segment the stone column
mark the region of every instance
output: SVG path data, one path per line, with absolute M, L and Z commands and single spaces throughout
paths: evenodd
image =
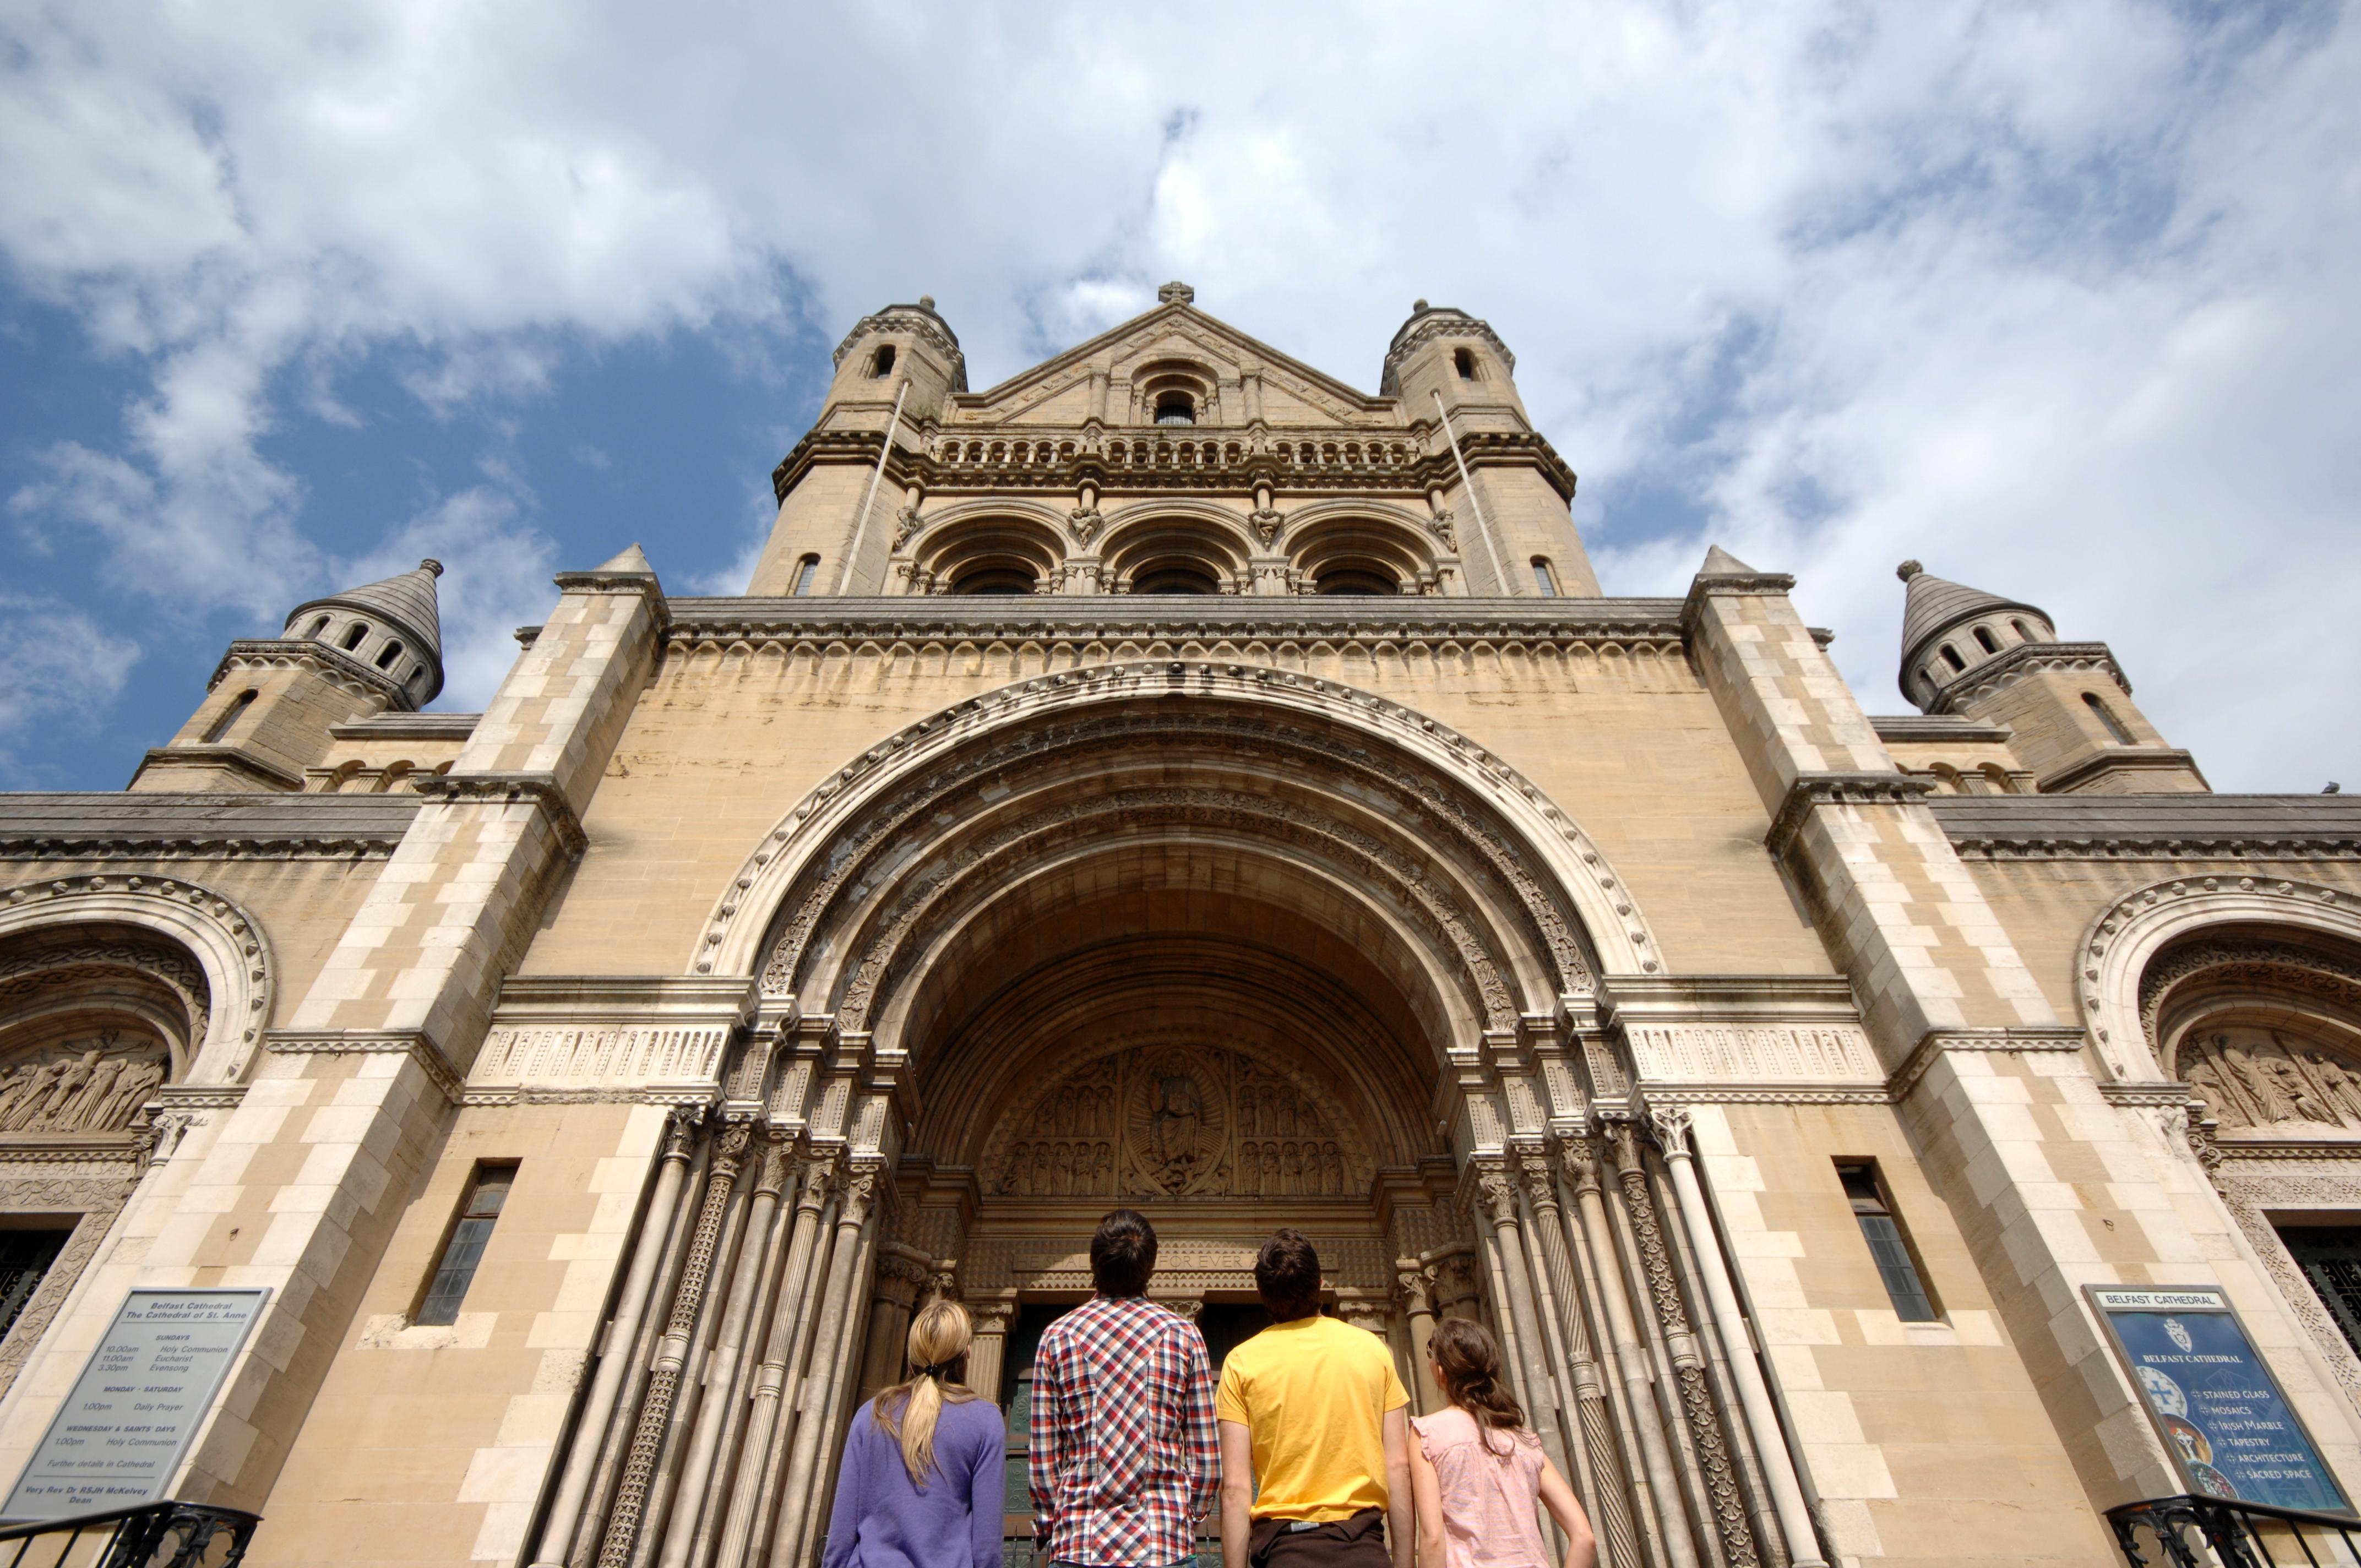
M 1782 1427 L 1757 1358 L 1747 1340 L 1747 1327 L 1717 1238 L 1717 1232 L 1697 1173 L 1689 1135 L 1690 1118 L 1685 1108 L 1654 1111 L 1651 1118 L 1664 1153 L 1678 1206 L 1695 1245 L 1691 1248 L 1710 1314 L 1727 1346 L 1727 1362 L 1739 1407 L 1753 1437 L 1753 1447 L 1792 1568 L 1827 1568 Z
M 908 1328 L 922 1291 L 928 1286 L 933 1273 L 925 1256 L 897 1244 L 888 1243 L 881 1246 L 866 1337 L 866 1352 L 857 1387 L 857 1398 L 866 1398 L 899 1381 L 906 1363 Z
M 1442 1395 L 1434 1388 L 1427 1369 L 1435 1313 L 1432 1298 L 1433 1277 L 1416 1258 L 1404 1257 L 1397 1259 L 1397 1288 L 1406 1321 L 1411 1350 L 1413 1407 L 1422 1415 L 1438 1409 Z
M 607 1328 L 607 1346 L 577 1417 L 568 1458 L 532 1561 L 535 1568 L 560 1568 L 584 1511 L 605 1438 L 634 1361 L 633 1354 L 658 1278 L 657 1269 L 674 1232 L 674 1222 L 691 1157 L 696 1119 L 675 1109 L 670 1119 L 654 1185 L 614 1316 Z
M 1641 1460 L 1631 1478 L 1636 1517 L 1644 1541 L 1669 1568 L 1696 1568 L 1698 1558 L 1681 1497 L 1677 1473 L 1653 1397 L 1653 1371 L 1621 1279 L 1617 1243 L 1605 1208 L 1589 1138 L 1567 1138 L 1562 1146 L 1562 1162 L 1575 1187 L 1580 1230 L 1569 1227 L 1577 1262 L 1584 1269 L 1595 1319 L 1610 1338 L 1622 1388 L 1616 1412 Z
M 859 1363 L 866 1324 L 859 1311 L 846 1311 L 831 1366 L 838 1368 L 815 1393 L 825 1395 L 815 1427 L 819 1438 L 816 1468 L 803 1513 L 801 1555 L 817 1560 L 823 1541 L 828 1510 L 839 1472 L 836 1459 L 840 1451 L 848 1412 L 854 1402 L 853 1369 Z M 858 1237 L 852 1270 L 852 1288 L 856 1296 L 862 1285 L 872 1274 L 883 1221 L 877 1207 L 873 1207 Z
M 1734 1568 L 1758 1568 L 1758 1556 L 1706 1380 L 1702 1354 L 1689 1325 L 1649 1191 L 1642 1154 L 1630 1122 L 1613 1127 L 1619 1190 L 1619 1234 L 1626 1248 L 1635 1307 L 1647 1331 L 1651 1349 L 1664 1371 L 1657 1388 L 1666 1427 L 1675 1438 L 1685 1487 L 1699 1531 L 1719 1544 L 1719 1558 Z
M 720 1525 L 722 1497 L 708 1495 L 717 1457 L 725 1452 L 724 1436 L 734 1436 L 742 1405 L 736 1393 L 743 1365 L 742 1348 L 749 1319 L 762 1288 L 774 1243 L 773 1218 L 787 1175 L 786 1139 L 774 1130 L 763 1136 L 757 1178 L 704 1379 L 708 1396 L 697 1409 L 677 1489 L 682 1501 L 666 1529 L 661 1559 L 663 1568 L 686 1568 L 690 1562 L 705 1563 Z
M 968 1356 L 967 1385 L 987 1400 L 999 1403 L 1006 1333 L 1013 1313 L 1013 1303 L 970 1303 L 969 1310 L 973 1336 Z
M 1637 1565 L 1641 1555 L 1606 1396 L 1607 1387 L 1589 1345 L 1565 1240 L 1565 1221 L 1547 1157 L 1530 1154 L 1520 1159 L 1527 1200 L 1536 1218 L 1532 1229 L 1541 1255 L 1535 1276 L 1549 1282 L 1551 1297 L 1543 1309 L 1562 1326 L 1565 1342 L 1559 1351 L 1574 1405 L 1571 1413 L 1587 1474 L 1580 1484 L 1597 1521 L 1601 1552 L 1610 1564 Z
M 842 1175 L 833 1157 L 814 1158 L 807 1171 L 805 1199 L 799 1201 L 798 1229 L 804 1226 L 803 1206 L 813 1205 L 811 1250 L 800 1264 L 791 1259 L 789 1279 L 796 1302 L 792 1325 L 774 1324 L 774 1332 L 786 1334 L 785 1349 L 777 1353 L 778 1388 L 767 1447 L 744 1519 L 745 1544 L 738 1557 L 724 1556 L 719 1568 L 749 1568 L 765 1563 L 776 1529 L 795 1431 L 798 1422 L 807 1364 L 826 1300 L 825 1281 L 832 1275 L 836 1235 L 843 1201 Z
M 1546 1355 L 1549 1383 L 1564 1444 L 1572 1464 L 1563 1472 L 1583 1498 L 1595 1499 L 1598 1491 L 1573 1398 L 1568 1392 L 1571 1361 L 1555 1292 L 1537 1233 L 1540 1212 L 1536 1206 L 1532 1223 L 1521 1223 L 1517 1231 L 1525 1253 L 1526 1272 L 1534 1299 L 1543 1350 Z M 1517 1173 L 1528 1187 L 1535 1176 L 1545 1189 L 1550 1183 L 1545 1157 L 1519 1156 Z
M 796 1417 L 784 1485 L 784 1497 L 773 1530 L 770 1568 L 797 1568 L 807 1504 L 817 1488 L 815 1470 L 822 1442 L 829 1385 L 844 1373 L 840 1361 L 842 1330 L 859 1279 L 857 1275 L 879 1173 L 865 1168 L 848 1179 L 831 1246 L 829 1266 L 810 1353 L 809 1369 L 800 1380 L 796 1394 Z
M 624 1568 L 633 1563 L 642 1540 L 643 1518 L 661 1513 L 665 1499 L 658 1486 L 659 1464 L 699 1322 L 710 1273 L 723 1237 L 739 1164 L 750 1134 L 742 1124 L 726 1129 L 718 1143 L 697 1220 L 628 1452 L 598 1559 L 599 1568 Z
M 1524 1260 L 1514 1186 L 1505 1170 L 1488 1160 L 1478 1178 L 1479 1201 L 1490 1226 L 1496 1267 L 1503 1276 L 1502 1321 L 1511 1340 L 1507 1349 L 1523 1366 L 1528 1387 L 1527 1407 L 1533 1428 L 1542 1437 L 1544 1449 L 1563 1475 L 1573 1475 L 1559 1422 L 1559 1401 L 1555 1382 L 1549 1371 L 1547 1342 L 1533 1301 Z

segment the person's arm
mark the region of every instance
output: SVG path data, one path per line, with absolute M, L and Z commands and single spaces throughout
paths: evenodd
M 1414 1431 L 1407 1447 L 1422 1568 L 1444 1568 L 1446 1547 L 1439 1475 L 1423 1449 Z
M 1004 1533 L 1006 1425 L 1004 1414 L 989 1401 L 975 1401 L 994 1414 L 994 1430 L 986 1441 L 979 1444 L 970 1487 L 972 1542 L 974 1568 L 1001 1568 Z
M 1406 1406 L 1398 1406 L 1383 1414 L 1383 1442 L 1389 1491 L 1387 1509 L 1389 1546 L 1394 1568 L 1412 1568 L 1413 1528 L 1412 1484 L 1410 1464 Z
M 1255 1496 L 1250 1431 L 1246 1424 L 1224 1419 L 1218 1422 L 1221 1462 L 1221 1537 L 1224 1568 L 1249 1568 L 1250 1508 Z
M 867 1481 L 865 1461 L 870 1445 L 862 1441 L 862 1429 L 874 1424 L 862 1419 L 869 1409 L 864 1405 L 856 1416 L 842 1452 L 839 1475 L 822 1560 L 822 1568 L 848 1568 L 856 1549 L 860 1521 L 866 1506 Z
M 1054 1517 L 1057 1479 L 1060 1468 L 1058 1447 L 1059 1362 L 1054 1348 L 1045 1344 L 1046 1354 L 1037 1353 L 1034 1387 L 1028 1418 L 1028 1482 L 1035 1518 L 1036 1546 L 1047 1552 Z
M 1192 1465 L 1189 1510 L 1191 1520 L 1202 1519 L 1217 1507 L 1224 1466 L 1214 1409 L 1214 1391 L 1209 1354 L 1199 1329 L 1189 1323 L 1185 1338 L 1187 1364 L 1183 1375 L 1183 1442 Z
M 1540 1478 L 1540 1495 L 1542 1502 L 1569 1541 L 1563 1568 L 1594 1568 L 1597 1559 L 1595 1534 L 1576 1495 L 1546 1458 Z

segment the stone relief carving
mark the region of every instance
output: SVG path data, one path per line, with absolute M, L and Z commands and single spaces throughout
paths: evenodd
M 719 1070 L 729 1031 L 715 1027 L 665 1027 L 594 1026 L 498 1028 L 492 1031 L 470 1072 L 471 1084 L 532 1083 L 602 1085 L 713 1080 Z
M 1285 513 L 1268 507 L 1260 507 L 1250 513 L 1247 520 L 1257 539 L 1267 549 L 1274 548 L 1285 524 Z
M 1217 1047 L 1177 1047 L 1110 1054 L 1081 1067 L 1045 1092 L 986 1156 L 990 1190 L 1009 1196 L 1113 1198 L 1122 1196 L 1342 1197 L 1365 1190 L 1375 1170 L 1359 1144 L 1314 1093 L 1268 1064 Z
M 1072 508 L 1069 512 L 1068 524 L 1069 530 L 1079 543 L 1086 547 L 1090 546 L 1104 525 L 1104 517 L 1095 506 Z
M 2209 987 L 2218 985 L 2289 993 L 2351 1015 L 2361 1016 L 2361 967 L 2297 944 L 2259 940 L 2226 940 L 2198 943 L 2170 950 L 2150 964 L 2141 978 L 2139 1005 L 2142 1024 L 2151 1043 L 2163 1039 L 2166 1004 L 2185 982 L 2200 979 Z
M 108 1030 L 91 1037 L 73 1039 L 21 1055 L 0 1069 L 0 1133 L 121 1131 L 167 1076 L 167 1055 L 162 1043 Z
M 2200 1026 L 2182 1040 L 2178 1055 L 2180 1075 L 2202 1094 L 2211 1113 L 2224 1130 L 2269 1128 L 2286 1132 L 2361 1132 L 2361 1062 L 2284 1031 L 2250 1025 Z
M 1884 1078 L 1863 1030 L 1857 1026 L 1823 1025 L 1635 1025 L 1624 1031 L 1634 1066 L 1643 1079 L 1708 1081 L 1805 1080 L 1848 1080 L 1882 1083 Z

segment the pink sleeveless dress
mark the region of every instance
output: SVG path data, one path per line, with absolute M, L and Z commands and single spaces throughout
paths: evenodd
M 1466 1411 L 1451 1408 L 1411 1420 L 1424 1455 L 1437 1472 L 1442 1500 L 1447 1568 L 1550 1568 L 1552 1560 L 1542 1535 L 1536 1513 L 1541 1474 L 1546 1462 L 1537 1437 L 1530 1432 L 1485 1432 Z

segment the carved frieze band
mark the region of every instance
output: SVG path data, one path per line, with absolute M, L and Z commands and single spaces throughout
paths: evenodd
M 680 1026 L 609 1024 L 577 1026 L 495 1027 L 489 1034 L 468 1078 L 469 1094 L 512 1085 L 539 1091 L 637 1088 L 649 1085 L 717 1085 L 730 1033 L 724 1025 Z
M 1846 1082 L 1882 1089 L 1883 1075 L 1865 1031 L 1857 1025 L 1764 1024 L 1761 1025 L 1668 1024 L 1627 1025 L 1623 1032 L 1637 1077 L 1644 1083 L 1664 1080 L 1677 1083 L 1763 1084 L 1791 1082 L 1832 1085 Z

